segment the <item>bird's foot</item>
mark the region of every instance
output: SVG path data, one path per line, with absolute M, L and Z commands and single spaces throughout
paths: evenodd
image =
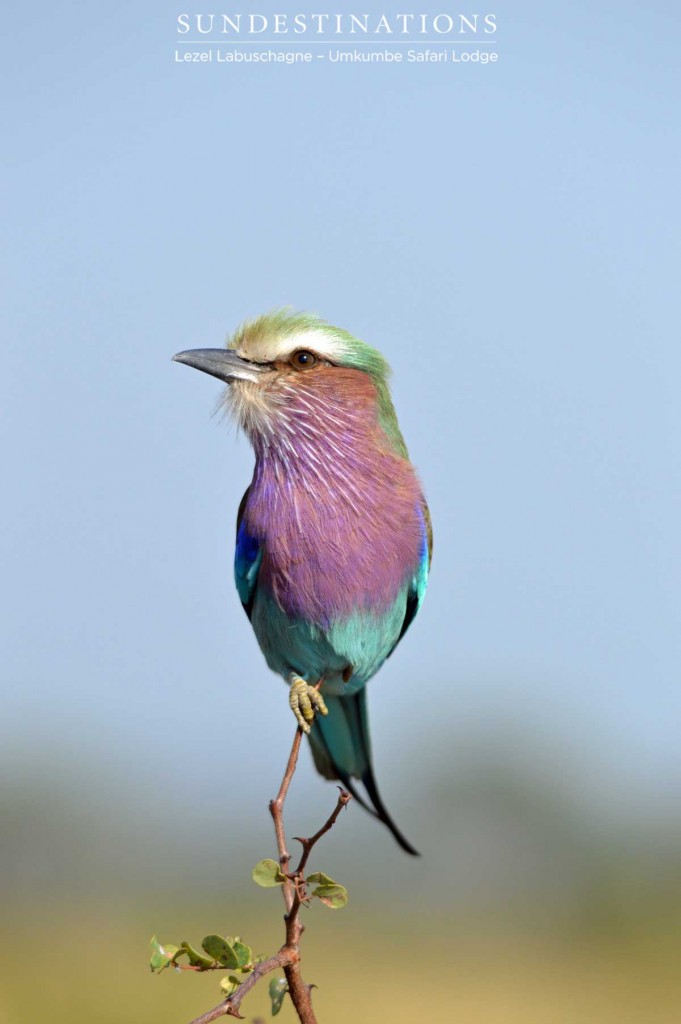
M 318 686 L 312 686 L 295 673 L 291 673 L 289 677 L 291 683 L 289 697 L 289 704 L 299 725 L 305 733 L 310 733 L 310 724 L 313 720 L 316 711 L 323 715 L 328 715 L 328 710 L 319 690 Z

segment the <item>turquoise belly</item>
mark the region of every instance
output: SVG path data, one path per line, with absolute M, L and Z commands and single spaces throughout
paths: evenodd
M 327 628 L 289 617 L 262 588 L 257 591 L 252 612 L 251 623 L 268 665 L 272 670 L 287 679 L 290 672 L 294 671 L 312 684 L 323 677 L 325 681 L 324 692 L 330 694 L 352 694 L 360 690 L 377 671 L 398 640 L 405 617 L 407 594 L 406 586 L 389 610 L 379 615 L 369 612 L 356 612 L 344 620 L 333 623 Z M 342 674 L 352 665 L 352 675 L 345 682 Z

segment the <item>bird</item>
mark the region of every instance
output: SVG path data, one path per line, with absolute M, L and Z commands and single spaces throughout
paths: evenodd
M 405 852 L 419 854 L 394 823 L 381 798 L 374 776 L 365 686 L 396 648 L 423 603 L 432 557 L 432 528 L 428 505 L 401 432 L 389 388 L 390 367 L 382 354 L 360 339 L 316 316 L 285 308 L 243 322 L 223 347 L 181 351 L 172 358 L 225 382 L 224 405 L 251 442 L 255 458 L 253 477 L 238 508 L 234 565 L 236 588 L 268 667 L 289 683 L 289 702 L 300 728 L 308 735 L 316 768 L 326 779 L 337 780 L 388 829 Z

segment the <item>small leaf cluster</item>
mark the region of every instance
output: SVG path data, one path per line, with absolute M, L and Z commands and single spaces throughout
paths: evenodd
M 265 958 L 261 955 L 254 956 L 251 948 L 242 942 L 239 937 L 224 937 L 215 934 L 206 936 L 202 941 L 201 946 L 206 955 L 198 951 L 185 940 L 178 946 L 167 944 L 161 944 L 154 935 L 151 941 L 152 953 L 150 964 L 152 972 L 159 973 L 171 965 L 179 969 L 192 969 L 196 971 L 214 970 L 224 968 L 235 970 L 242 974 L 250 973 L 256 964 Z M 231 995 L 241 983 L 240 979 L 232 975 L 221 980 L 221 988 L 226 995 Z M 188 964 L 177 963 L 183 957 L 187 957 Z
M 322 903 L 332 909 L 340 909 L 346 905 L 349 897 L 347 889 L 322 872 L 314 872 L 305 878 L 292 876 L 292 881 L 302 887 L 301 900 L 306 903 L 313 898 L 319 898 Z M 271 858 L 259 861 L 253 869 L 252 874 L 253 881 L 260 886 L 266 888 L 283 884 L 286 880 L 286 876 L 281 872 L 279 864 Z
M 342 885 L 336 882 L 328 876 L 321 872 L 315 872 L 307 877 L 306 881 L 308 885 L 315 885 L 316 887 L 309 893 L 309 897 L 316 897 L 320 899 L 323 904 L 332 909 L 339 909 L 343 907 L 347 904 L 349 898 L 347 889 Z

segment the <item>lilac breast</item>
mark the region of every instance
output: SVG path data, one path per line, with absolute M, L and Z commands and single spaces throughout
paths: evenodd
M 423 541 L 419 507 L 423 499 L 413 466 L 393 451 L 377 422 L 374 387 L 353 375 L 350 379 L 356 386 L 342 390 L 301 385 L 290 395 L 268 446 L 256 445 L 256 468 L 244 515 L 247 531 L 259 540 L 264 552 L 258 581 L 289 616 L 317 623 L 322 628 L 359 610 L 381 613 L 389 608 L 417 569 Z

